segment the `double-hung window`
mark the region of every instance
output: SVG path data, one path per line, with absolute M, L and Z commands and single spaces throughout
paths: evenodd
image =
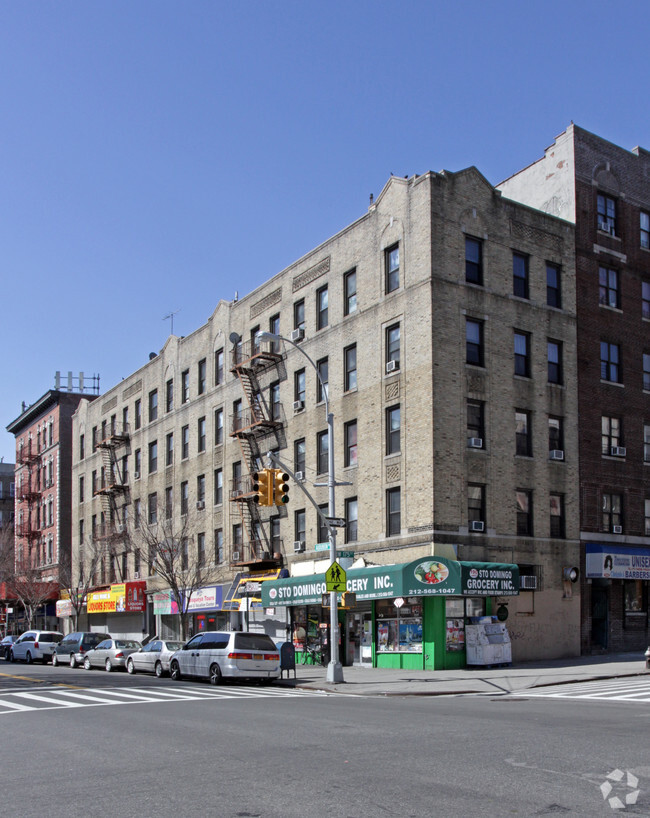
M 613 450 L 620 448 L 622 445 L 622 422 L 620 417 L 603 415 L 601 418 L 601 451 L 603 455 L 611 455 Z
M 344 350 L 344 391 L 348 392 L 357 389 L 357 347 L 355 343 Z
M 615 383 L 620 383 L 620 356 L 618 344 L 601 341 L 600 346 L 601 376 L 601 380 L 609 381 Z
M 533 536 L 533 517 L 532 492 L 528 490 L 516 490 L 516 528 L 518 536 Z
M 388 248 L 384 252 L 385 274 L 385 290 L 386 294 L 393 292 L 399 288 L 400 268 L 400 261 L 399 244 L 395 244 Z
M 481 285 L 483 284 L 483 270 L 482 247 L 482 242 L 478 239 L 466 236 L 465 239 L 465 282 Z
M 401 434 L 401 417 L 400 406 L 398 405 L 386 409 L 386 455 L 392 455 L 400 452 L 401 448 L 400 438 Z
M 357 466 L 357 423 L 356 419 L 346 423 L 344 427 L 345 451 L 344 466 Z
M 612 235 L 616 235 L 616 200 L 604 194 L 597 194 L 597 211 L 598 229 Z
M 562 372 L 562 342 L 551 340 L 547 340 L 547 358 L 548 382 L 555 384 L 562 384 L 563 373 Z
M 522 456 L 532 457 L 532 441 L 531 412 L 522 410 L 516 410 L 515 415 L 515 427 L 516 449 L 516 454 Z
M 518 253 L 513 253 L 513 295 L 526 299 L 529 299 L 529 261 L 528 256 Z
M 547 305 L 556 308 L 561 308 L 562 304 L 561 291 L 561 269 L 558 265 L 547 262 L 546 267 L 547 293 Z
M 484 363 L 483 336 L 483 322 L 478 320 L 466 318 L 466 363 L 482 367 Z
M 344 273 L 344 315 L 349 315 L 357 311 L 357 287 L 356 268 Z
M 514 374 L 523 377 L 530 377 L 530 337 L 529 333 L 519 331 L 515 331 L 514 336 Z
M 599 270 L 599 304 L 605 306 L 615 308 L 619 308 L 619 284 L 618 271 L 600 265 Z
M 640 211 L 640 246 L 645 249 L 650 249 L 650 215 L 646 212 Z
M 622 495 L 615 493 L 602 493 L 602 531 L 612 533 L 622 533 L 622 522 L 623 518 L 622 505 Z
M 316 327 L 318 331 L 328 326 L 328 287 L 325 286 L 318 289 L 316 295 L 316 307 L 317 311 L 316 320 Z

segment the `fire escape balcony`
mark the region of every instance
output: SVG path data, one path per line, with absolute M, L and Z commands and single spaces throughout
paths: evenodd
M 129 429 L 129 424 L 119 424 L 112 424 L 110 429 L 108 429 L 105 437 L 97 443 L 97 447 L 100 448 L 111 449 L 116 448 L 128 442 L 130 434 Z
M 37 528 L 35 524 L 29 521 L 18 522 L 15 531 L 17 537 L 25 538 L 29 540 L 35 540 L 40 538 L 41 534 L 40 528 Z
M 101 486 L 93 492 L 93 496 L 105 496 L 110 497 L 128 491 L 129 488 L 128 483 L 119 482 L 115 481 Z
M 230 494 L 229 495 L 231 501 L 246 501 L 253 500 L 257 494 L 253 489 L 253 484 L 252 479 L 249 475 L 231 480 Z
M 258 342 L 255 338 L 234 347 L 231 352 L 231 372 L 235 372 L 239 369 L 245 369 L 257 371 L 263 370 L 271 366 L 280 361 L 283 357 L 279 350 L 278 342 L 272 342 L 266 341 Z
M 123 523 L 116 521 L 111 522 L 110 521 L 96 525 L 93 536 L 96 541 L 110 541 L 123 539 L 126 532 L 126 527 Z
M 17 462 L 21 465 L 31 465 L 35 463 L 40 459 L 40 455 L 35 445 L 32 445 L 32 441 L 31 441 L 25 446 L 19 447 L 17 457 Z
M 263 415 L 262 411 L 254 412 L 251 410 L 243 410 L 231 415 L 230 432 L 230 437 L 238 437 L 255 436 L 263 432 L 268 432 L 282 426 L 282 422 L 278 420 L 268 418 Z
M 25 485 L 20 486 L 18 490 L 18 499 L 30 503 L 37 502 L 41 495 L 41 490 L 34 485 L 30 481 Z

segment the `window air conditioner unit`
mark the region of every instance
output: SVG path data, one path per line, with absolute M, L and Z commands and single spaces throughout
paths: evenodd
M 304 410 L 304 403 L 302 400 L 298 400 L 293 403 L 293 409 L 295 413 L 299 412 L 303 410 Z
M 614 525 L 612 529 L 614 534 L 621 534 L 622 532 L 622 526 L 620 525 Z
M 556 449 L 554 450 L 550 450 L 549 455 L 549 460 L 553 460 L 564 461 L 564 451 Z
M 305 551 L 305 545 L 303 541 L 294 541 L 294 552 L 297 553 L 301 553 Z
M 295 343 L 304 339 L 304 329 L 298 328 L 292 331 L 289 336 L 289 340 Z
M 201 500 L 199 501 L 197 501 L 196 506 L 197 510 L 204 510 L 205 508 L 205 501 Z
M 619 446 L 611 446 L 610 452 L 612 456 L 621 457 L 626 457 L 626 448 Z
M 390 373 L 398 369 L 399 365 L 399 361 L 391 360 L 386 363 L 386 373 Z
M 140 572 L 136 571 L 134 573 L 134 579 L 136 579 L 136 580 L 140 578 Z
M 524 576 L 520 576 L 520 590 L 537 590 L 537 576 L 533 575 L 526 575 Z
M 468 446 L 471 448 L 477 448 L 479 449 L 483 448 L 483 440 L 480 438 L 469 438 L 468 441 Z
M 135 473 L 134 471 L 134 479 L 140 479 L 140 472 L 136 471 Z
M 603 232 L 610 233 L 611 230 L 610 225 L 608 222 L 600 222 L 598 228 L 599 230 Z
M 304 479 L 304 474 L 302 471 L 298 471 L 294 473 L 294 480 L 302 482 Z
M 234 550 L 233 552 L 232 550 L 232 561 L 237 563 L 240 559 L 240 553 L 238 550 Z
M 469 527 L 470 531 L 480 532 L 484 532 L 484 521 L 471 521 Z

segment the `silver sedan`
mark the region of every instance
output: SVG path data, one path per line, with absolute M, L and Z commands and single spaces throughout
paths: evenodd
M 160 677 L 169 672 L 169 668 L 171 655 L 176 651 L 182 648 L 184 642 L 155 639 L 139 650 L 129 655 L 126 664 L 127 671 L 131 674 L 138 672 L 146 672 L 155 673 L 156 677 Z
M 124 668 L 128 657 L 135 652 L 141 649 L 141 643 L 135 640 L 121 639 L 106 639 L 98 644 L 96 647 L 86 652 L 84 660 L 84 669 L 89 670 L 95 667 L 102 667 L 109 672 L 115 669 Z

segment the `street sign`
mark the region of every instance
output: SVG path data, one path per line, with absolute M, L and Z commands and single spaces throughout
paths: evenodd
M 325 542 L 321 543 L 316 543 L 314 549 L 316 551 L 328 551 L 330 550 L 330 546 L 329 542 Z
M 337 557 L 340 558 L 344 558 L 353 559 L 356 552 L 352 551 L 341 551 L 337 550 Z
M 326 517 L 326 522 L 333 527 L 345 528 L 346 522 L 344 518 Z
M 346 571 L 337 563 L 333 563 L 327 570 L 325 574 L 327 592 L 342 592 L 346 590 Z

